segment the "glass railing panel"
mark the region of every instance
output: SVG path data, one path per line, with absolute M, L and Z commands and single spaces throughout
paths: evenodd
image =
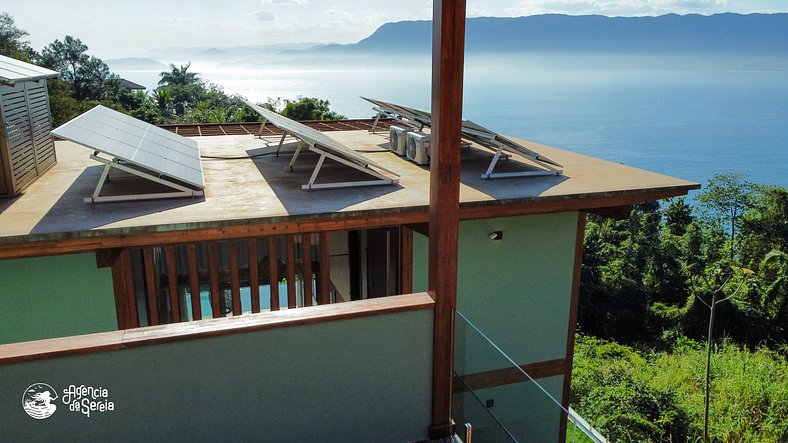
M 455 422 L 456 429 L 455 433 L 460 440 L 465 443 L 507 443 L 516 441 L 483 404 L 480 399 L 463 385 L 460 378 L 459 382 L 460 386 L 455 386 L 455 392 L 452 398 L 452 415 Z
M 454 395 L 463 397 L 457 402 L 471 403 L 467 398 L 470 394 L 515 441 L 556 441 L 563 432 L 569 441 L 589 441 L 574 437 L 574 428 L 570 431 L 565 427 L 575 419 L 562 406 L 560 400 L 563 388 L 563 377 L 559 375 L 535 378 L 518 365 L 467 318 L 462 313 L 457 312 L 455 327 L 455 353 L 454 366 L 455 370 Z M 458 410 L 456 418 L 465 412 Z M 459 427 L 460 422 L 455 418 Z

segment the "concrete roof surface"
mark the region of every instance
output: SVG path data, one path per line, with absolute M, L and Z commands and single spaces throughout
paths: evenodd
M 280 157 L 273 155 L 278 137 L 272 138 L 270 144 L 252 136 L 195 137 L 201 152 L 206 186 L 205 197 L 88 205 L 82 198 L 91 197 L 104 166 L 88 158 L 92 150 L 67 141 L 56 141 L 58 163 L 15 199 L 0 200 L 0 244 L 63 238 L 223 226 L 285 220 L 291 217 L 337 217 L 395 212 L 429 206 L 429 166 L 419 166 L 389 151 L 387 133 L 370 134 L 363 130 L 325 133 L 400 175 L 398 185 L 303 191 L 300 186 L 307 183 L 318 158 L 314 153 L 303 152 L 292 172 L 286 170 L 296 143 L 285 143 Z M 564 165 L 563 175 L 485 180 L 480 179 L 493 156 L 490 151 L 474 147 L 462 148 L 461 205 L 505 204 L 555 199 L 571 199 L 595 195 L 607 197 L 665 189 L 670 195 L 682 195 L 699 184 L 555 148 L 521 140 L 526 146 Z M 327 159 L 317 181 L 369 180 L 366 175 Z M 157 186 L 138 178 L 115 177 L 103 188 L 111 192 L 150 192 Z M 530 169 L 532 164 L 528 159 L 515 157 L 499 162 L 495 172 Z M 223 159 L 209 157 L 235 157 Z

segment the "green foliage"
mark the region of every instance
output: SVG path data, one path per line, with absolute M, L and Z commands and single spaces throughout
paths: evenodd
M 689 434 L 689 422 L 685 413 L 678 407 L 675 392 L 671 387 L 654 387 L 643 374 L 648 368 L 648 361 L 632 349 L 625 346 L 579 335 L 575 349 L 572 389 L 572 404 L 576 410 L 612 441 L 637 442 L 668 441 L 685 441 Z
M 337 120 L 344 119 L 345 117 L 329 110 L 329 101 L 316 98 L 306 97 L 298 97 L 298 100 L 285 100 L 284 108 L 279 112 L 283 115 L 294 120 L 302 121 L 305 120 Z
M 643 348 L 639 350 L 622 345 L 580 335 L 575 348 L 572 390 L 574 408 L 612 441 L 697 441 L 703 432 L 703 411 L 705 352 L 701 344 L 679 337 L 671 352 L 654 352 Z M 710 432 L 713 441 L 730 442 L 776 442 L 788 439 L 788 362 L 785 357 L 764 348 L 752 352 L 725 341 L 717 350 L 713 362 L 712 404 Z
M 153 124 L 254 122 L 261 121 L 260 116 L 244 103 L 244 98 L 238 95 L 228 95 L 219 86 L 204 82 L 197 73 L 190 71 L 190 63 L 179 66 L 169 64 L 170 71 L 161 72 L 157 88 L 148 94 L 130 91 L 121 87 L 119 80 L 100 59 L 87 54 L 88 47 L 78 39 L 68 35 L 62 41 L 56 40 L 44 48 L 40 54 L 36 54 L 23 39 L 29 33 L 16 27 L 13 18 L 6 13 L 0 13 L 0 53 L 25 60 L 32 55 L 38 64 L 60 72 L 62 78 L 49 81 L 50 103 L 54 126 L 60 125 L 99 104 L 124 112 L 134 117 Z M 300 97 L 296 100 L 268 99 L 262 106 L 297 120 L 317 120 L 340 119 L 344 117 L 330 110 L 328 100 Z
M 740 226 L 741 219 L 745 212 L 753 207 L 755 196 L 753 192 L 756 188 L 752 183 L 746 180 L 742 174 L 732 173 L 721 173 L 713 177 L 704 191 L 698 197 L 701 207 L 704 211 L 705 219 L 716 225 L 721 226 L 727 223 L 730 240 L 730 255 L 732 259 L 735 254 L 736 231 Z
M 586 333 L 627 343 L 645 343 L 664 348 L 670 346 L 672 337 L 683 335 L 699 340 L 705 338 L 708 330 L 708 308 L 697 297 L 702 297 L 708 304 L 710 294 L 720 287 L 732 269 L 752 269 L 754 273 L 734 297 L 719 307 L 714 336 L 726 335 L 736 342 L 756 348 L 761 342 L 782 347 L 788 340 L 788 272 L 785 257 L 788 240 L 788 188 L 764 187 L 744 183 L 737 174 L 725 174 L 711 180 L 704 195 L 703 217 L 694 216 L 694 210 L 683 198 L 671 201 L 661 209 L 654 205 L 636 206 L 627 220 L 616 221 L 589 216 L 586 233 L 578 317 L 580 328 Z M 742 283 L 745 276 L 740 272 L 723 287 L 723 299 Z M 739 226 L 739 233 L 732 237 L 724 232 L 726 226 Z M 739 245 L 737 255 L 732 255 L 734 242 Z
M 62 41 L 56 40 L 43 49 L 35 61 L 40 65 L 60 72 L 62 80 L 68 84 L 75 99 L 80 100 L 103 100 L 107 92 L 112 89 L 118 78 L 110 72 L 106 64 L 98 58 L 87 54 L 88 46 L 79 40 L 67 35 Z
M 24 61 L 29 62 L 34 52 L 29 45 L 29 41 L 23 39 L 29 35 L 29 33 L 16 27 L 14 19 L 5 11 L 0 14 L 0 55 L 2 55 Z

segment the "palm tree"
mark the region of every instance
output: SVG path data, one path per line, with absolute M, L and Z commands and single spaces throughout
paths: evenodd
M 155 106 L 159 109 L 161 115 L 167 120 L 170 116 L 170 110 L 169 106 L 171 101 L 171 97 L 170 90 L 166 88 L 158 88 L 154 90 L 150 93 L 150 98 L 153 102 Z
M 159 86 L 188 86 L 199 82 L 198 74 L 193 72 L 188 72 L 191 63 L 190 62 L 185 65 L 178 67 L 176 65 L 171 63 L 169 72 L 165 71 L 160 73 L 161 78 L 158 83 Z

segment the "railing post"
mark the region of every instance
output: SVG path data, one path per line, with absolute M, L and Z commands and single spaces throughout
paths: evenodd
M 431 438 L 445 438 L 452 435 L 451 405 L 454 335 L 454 328 L 457 288 L 460 158 L 460 134 L 461 130 L 465 24 L 465 0 L 433 0 L 432 109 L 433 122 L 431 136 L 429 252 L 429 293 L 436 302 L 433 347 L 433 382 Z

